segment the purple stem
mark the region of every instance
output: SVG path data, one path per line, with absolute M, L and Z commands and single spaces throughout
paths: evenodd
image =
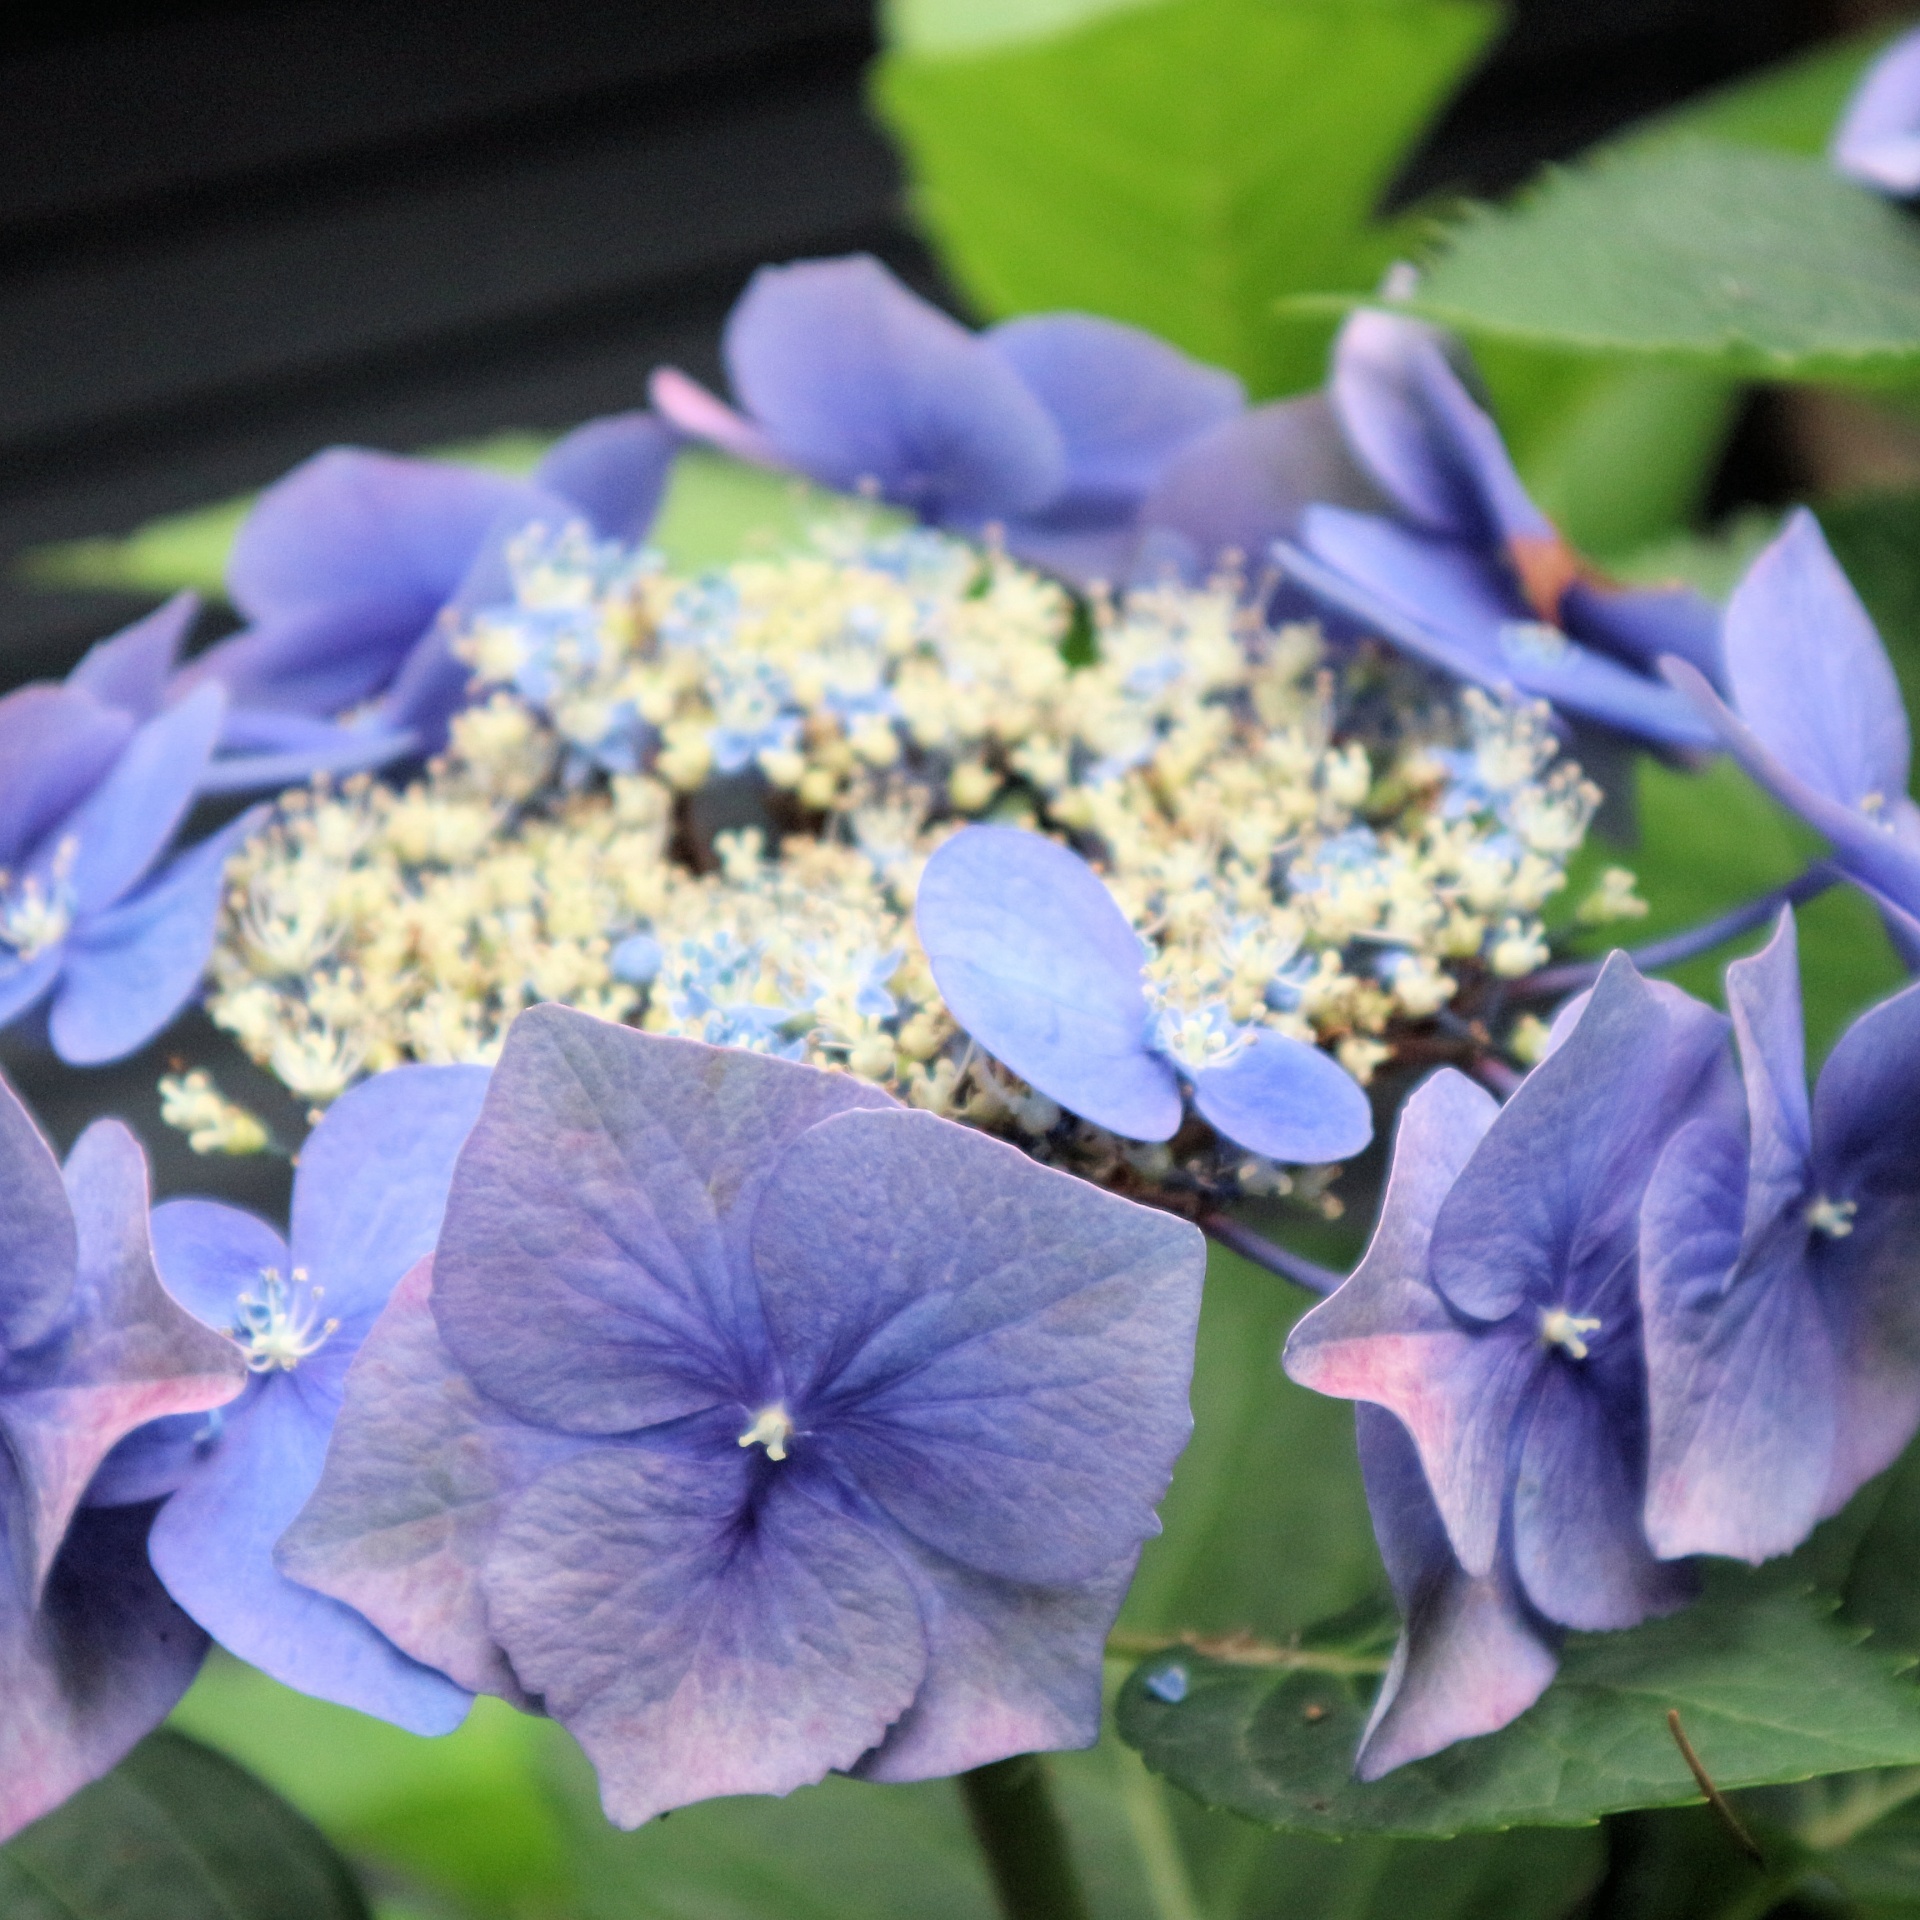
M 1254 1264 L 1311 1291 L 1325 1295 L 1341 1284 L 1345 1276 L 1280 1246 L 1219 1212 L 1202 1215 L 1198 1223 L 1208 1236 Z

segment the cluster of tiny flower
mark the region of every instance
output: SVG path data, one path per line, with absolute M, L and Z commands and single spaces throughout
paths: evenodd
M 299 1098 L 322 1107 L 360 1077 L 401 1062 L 490 1062 L 516 1012 L 552 1000 L 647 1028 L 849 1069 L 924 1108 L 1016 1135 L 1045 1156 L 1114 1164 L 1122 1149 L 970 1048 L 935 988 L 911 919 L 921 868 L 957 825 L 984 815 L 1068 837 L 1092 851 L 1152 957 L 1145 984 L 1160 1047 L 1173 1061 L 1203 1067 L 1255 1026 L 1328 1047 L 1361 1083 L 1470 979 L 1515 977 L 1546 958 L 1540 907 L 1560 887 L 1600 795 L 1559 752 L 1545 708 L 1507 705 L 1363 651 L 1334 666 L 1312 626 L 1264 624 L 1233 577 L 1196 589 L 1167 583 L 1091 604 L 1090 661 L 1071 664 L 1074 604 L 1062 589 L 998 553 L 929 531 L 879 532 L 856 516 L 817 530 L 814 551 L 689 578 L 580 530 L 527 534 L 512 550 L 513 598 L 475 616 L 462 643 L 485 697 L 453 721 L 448 752 L 405 792 L 360 777 L 295 791 L 229 865 L 229 902 L 213 963 L 212 1016 Z M 1631 884 L 1610 876 L 1609 913 L 1633 911 Z M 1232 1157 L 1247 1185 L 1273 1185 L 1272 1168 Z

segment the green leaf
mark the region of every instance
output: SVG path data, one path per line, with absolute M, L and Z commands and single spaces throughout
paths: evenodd
M 1129 320 L 1241 375 L 1258 396 L 1295 390 L 1319 382 L 1329 329 L 1282 323 L 1271 310 L 1276 294 L 1312 288 L 1368 288 L 1410 240 L 1408 224 L 1376 224 L 1372 209 L 1407 151 L 1489 38 L 1500 14 L 1482 0 L 1163 0 L 1032 41 L 969 55 L 889 51 L 876 67 L 875 101 L 909 161 L 915 207 L 953 277 L 987 316 L 1069 307 Z
M 220 1755 L 176 1732 L 160 1731 L 141 1743 L 117 1768 L 0 1848 L 0 1910 L 11 1920 L 368 1920 L 368 1909 L 345 1864 L 309 1822 L 254 1778 Z
M 1665 1713 L 1676 1707 L 1708 1770 L 1723 1789 L 1802 1779 L 1819 1774 L 1920 1763 L 1920 1690 L 1902 1675 L 1903 1662 L 1860 1647 L 1860 1634 L 1833 1621 L 1830 1603 L 1741 1574 L 1715 1580 L 1709 1597 L 1672 1618 L 1616 1634 L 1570 1636 L 1558 1679 L 1532 1708 L 1507 1727 L 1363 1785 L 1350 1772 L 1377 1673 L 1377 1644 L 1368 1633 L 1309 1636 L 1291 1665 L 1253 1669 L 1179 1649 L 1144 1661 L 1121 1693 L 1117 1724 L 1150 1765 L 1203 1801 L 1275 1827 L 1332 1835 L 1378 1833 L 1437 1837 L 1523 1825 L 1573 1826 L 1617 1810 L 1687 1803 L 1699 1792 L 1667 1729 Z M 1177 1705 L 1158 1698 L 1148 1685 L 1174 1665 L 1184 1670 L 1187 1692 Z
M 1475 207 L 1446 234 L 1407 309 L 1466 334 L 1568 351 L 1640 357 L 1738 378 L 1884 383 L 1920 372 L 1920 237 L 1903 211 L 1832 173 L 1822 159 L 1691 137 L 1627 144 L 1573 169 L 1556 169 L 1509 207 Z

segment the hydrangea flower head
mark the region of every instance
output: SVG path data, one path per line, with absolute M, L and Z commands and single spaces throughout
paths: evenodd
M 471 1687 L 538 1696 L 595 1760 L 609 1816 L 625 1826 L 710 1794 L 786 1791 L 836 1768 L 911 1780 L 1095 1736 L 1103 1640 L 1189 1426 L 1186 1398 L 1203 1252 L 1187 1224 L 1125 1203 L 841 1074 L 629 1030 L 555 1006 L 516 1021 L 456 1174 L 435 1259 L 409 1277 L 357 1360 L 320 1489 L 281 1549 L 289 1572 L 357 1606 L 402 1646 Z
M 1410 1613 L 1402 1695 L 1384 1709 L 1363 1764 L 1379 1772 L 1464 1735 L 1503 1726 L 1545 1684 L 1540 1621 L 1591 1630 L 1626 1626 L 1684 1603 L 1687 1574 L 1655 1558 L 1642 1530 L 1647 1409 L 1636 1272 L 1640 1202 L 1664 1141 L 1708 1098 L 1724 1065 L 1725 1019 L 1673 989 L 1647 983 L 1616 953 L 1583 1008 L 1565 1018 L 1557 1046 L 1502 1107 L 1450 1068 L 1432 1077 L 1409 1103 L 1396 1142 L 1388 1204 L 1362 1266 L 1289 1337 L 1284 1365 L 1301 1385 L 1387 1409 L 1410 1436 L 1453 1561 L 1443 1560 L 1413 1505 L 1396 1495 L 1385 1527 L 1412 1557 L 1396 1583 L 1447 1597 Z M 1485 1669 L 1469 1686 L 1447 1644 L 1461 1634 L 1468 1674 Z
M 1833 134 L 1829 150 L 1831 164 L 1841 174 L 1899 199 L 1920 193 L 1920 31 L 1910 31 L 1893 40 L 1866 71 L 1856 87 Z
M 211 1431 L 168 1433 L 173 1459 L 162 1483 L 174 1488 L 152 1531 L 152 1563 L 172 1597 L 221 1644 L 284 1683 L 426 1733 L 446 1732 L 464 1716 L 469 1698 L 458 1686 L 399 1652 L 350 1607 L 294 1584 L 274 1568 L 271 1550 L 316 1485 L 350 1363 L 399 1278 L 434 1245 L 456 1154 L 479 1109 L 487 1078 L 481 1068 L 409 1066 L 365 1081 L 336 1103 L 303 1146 L 296 1177 L 288 1242 L 252 1214 L 205 1200 L 174 1200 L 155 1208 L 152 1233 L 167 1290 L 203 1323 L 235 1340 L 251 1375 L 244 1395 Z
M 197 990 L 212 947 L 226 855 L 260 823 L 247 814 L 180 855 L 157 874 L 153 871 L 185 816 L 219 737 L 226 704 L 219 688 L 204 688 L 140 726 L 81 687 L 26 686 L 0 699 L 0 1027 L 46 1003 L 49 1036 L 58 1055 L 73 1065 L 99 1064 L 131 1053 L 160 1031 Z
M 1831 841 L 1838 866 L 1880 902 L 1893 936 L 1913 964 L 1920 956 L 1920 810 L 1908 796 L 1910 735 L 1899 684 L 1873 622 L 1833 556 L 1812 513 L 1800 508 L 1749 569 L 1729 601 L 1725 631 L 1727 700 L 1689 662 L 1666 661 L 1666 674 L 1711 721 L 1728 750 L 1751 776 Z
M 843 491 L 866 485 L 930 523 L 973 529 L 997 521 L 1014 551 L 1078 576 L 1123 574 L 1139 507 L 1171 459 L 1201 435 L 1242 412 L 1244 395 L 1234 376 L 1192 361 L 1151 335 L 1106 319 L 1072 313 L 1022 317 L 976 335 L 913 293 L 868 255 L 760 268 L 728 319 L 722 351 L 742 413 L 736 413 L 672 368 L 654 375 L 653 404 L 677 427 L 746 459 L 790 467 Z
M 1267 1027 L 1234 1020 L 1226 1006 L 1153 1005 L 1143 944 L 1112 895 L 1079 856 L 1040 835 L 1014 828 L 969 827 L 944 844 L 927 863 L 916 901 L 917 928 L 943 997 L 962 1027 L 1003 1063 L 1062 1106 L 1129 1139 L 1161 1143 L 1176 1134 L 1184 1112 L 1182 1081 L 1191 1084 L 1195 1109 L 1224 1136 L 1255 1153 L 1290 1162 L 1329 1162 L 1357 1153 L 1372 1136 L 1370 1105 L 1350 1075 L 1318 1048 Z
M 135 1138 L 118 1121 L 98 1121 L 80 1137 L 63 1171 L 11 1089 L 0 1081 L 0 1448 L 6 1459 L 8 1496 L 0 1516 L 0 1688 L 7 1734 L 0 1747 L 0 1838 L 17 1830 L 106 1770 L 166 1715 L 197 1670 L 206 1641 L 153 1580 L 144 1551 L 151 1507 L 81 1505 L 95 1471 L 121 1438 L 147 1421 L 214 1410 L 239 1390 L 242 1369 L 230 1344 L 206 1332 L 171 1302 L 156 1280 L 148 1232 L 146 1163 Z
M 1764 951 L 1727 968 L 1727 995 L 1738 1038 L 1747 1098 L 1723 1098 L 1673 1136 L 1648 1190 L 1643 1218 L 1640 1281 L 1650 1386 L 1651 1435 L 1646 1521 L 1649 1538 L 1663 1556 L 1713 1552 L 1755 1561 L 1789 1550 L 1901 1452 L 1920 1421 L 1920 1080 L 1920 987 L 1911 987 L 1861 1016 L 1838 1042 L 1808 1100 L 1794 927 L 1789 910 Z
M 1668 746 L 1705 747 L 1713 736 L 1654 674 L 1661 655 L 1679 654 L 1718 678 L 1718 618 L 1712 606 L 1688 590 L 1627 590 L 1605 583 L 1586 566 L 1528 496 L 1491 419 L 1467 391 L 1432 328 L 1397 315 L 1363 311 L 1345 323 L 1336 345 L 1328 395 L 1354 453 L 1393 506 L 1391 517 L 1317 505 L 1303 514 L 1298 546 L 1285 549 L 1286 570 L 1313 598 L 1454 675 L 1488 687 L 1510 686 L 1627 734 Z

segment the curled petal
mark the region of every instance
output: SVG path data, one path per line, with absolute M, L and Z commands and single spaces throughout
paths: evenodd
M 760 466 L 779 466 L 780 457 L 764 432 L 710 391 L 674 367 L 660 367 L 649 376 L 648 393 L 652 409 L 682 435 L 711 444 L 738 459 Z

